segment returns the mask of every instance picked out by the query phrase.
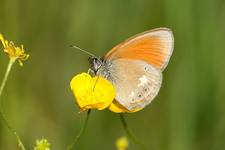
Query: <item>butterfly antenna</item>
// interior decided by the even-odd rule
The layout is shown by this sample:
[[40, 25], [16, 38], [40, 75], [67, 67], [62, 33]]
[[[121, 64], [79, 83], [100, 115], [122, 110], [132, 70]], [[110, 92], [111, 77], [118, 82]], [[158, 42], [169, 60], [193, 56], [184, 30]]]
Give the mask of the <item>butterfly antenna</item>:
[[95, 55], [85, 50], [80, 48], [80, 47], [74, 45], [70, 45], [71, 48], [74, 48], [83, 52], [93, 57], [97, 57]]

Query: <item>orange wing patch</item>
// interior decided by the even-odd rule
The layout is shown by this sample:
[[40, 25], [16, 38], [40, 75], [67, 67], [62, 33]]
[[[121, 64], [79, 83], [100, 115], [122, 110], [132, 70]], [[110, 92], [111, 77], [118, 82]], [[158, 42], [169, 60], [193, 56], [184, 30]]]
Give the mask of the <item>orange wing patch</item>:
[[147, 31], [145, 32], [137, 35], [118, 45], [106, 54], [105, 58], [108, 59], [117, 59], [121, 58], [132, 59], [141, 60], [145, 61], [159, 69], [163, 70], [166, 66], [169, 60], [173, 50], [173, 35], [171, 31], [169, 29], [165, 28], [154, 29], [156, 30]]

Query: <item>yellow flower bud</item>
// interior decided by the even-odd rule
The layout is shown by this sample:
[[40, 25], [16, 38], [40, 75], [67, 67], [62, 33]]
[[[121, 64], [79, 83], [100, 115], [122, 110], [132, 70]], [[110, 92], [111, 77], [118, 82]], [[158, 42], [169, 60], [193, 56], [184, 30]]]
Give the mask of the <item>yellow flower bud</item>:
[[129, 142], [128, 144], [128, 140], [124, 135], [122, 138], [121, 136], [118, 140], [117, 138], [116, 145], [118, 150], [126, 150], [128, 146]]
[[36, 140], [36, 147], [35, 145], [34, 150], [50, 150], [50, 144], [47, 139], [42, 138], [41, 140]]
[[28, 59], [29, 55], [25, 53], [25, 51], [23, 45], [20, 46], [22, 47], [16, 47], [12, 41], [8, 42], [9, 41], [5, 40], [2, 34], [0, 34], [0, 41], [2, 42], [4, 50], [4, 52], [8, 54], [9, 58], [12, 60], [18, 60], [18, 61], [20, 65], [20, 66], [24, 66], [23, 65], [22, 61], [26, 61]]

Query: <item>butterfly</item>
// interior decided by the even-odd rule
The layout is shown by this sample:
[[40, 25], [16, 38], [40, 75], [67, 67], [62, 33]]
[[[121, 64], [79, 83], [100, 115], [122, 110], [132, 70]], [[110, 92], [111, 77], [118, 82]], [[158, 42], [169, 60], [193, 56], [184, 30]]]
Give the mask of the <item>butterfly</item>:
[[160, 89], [162, 82], [162, 72], [166, 67], [169, 61], [173, 51], [174, 43], [174, 39], [173, 34], [171, 30], [167, 28], [158, 28], [156, 29], [150, 30], [136, 35], [119, 44], [110, 50], [105, 56], [100, 59], [96, 57], [90, 57], [89, 60], [91, 70], [96, 76], [100, 76], [105, 78], [110, 81], [111, 81], [116, 90], [116, 96], [114, 101], [114, 105], [121, 108], [126, 109], [129, 113], [143, 108], [152, 102], [152, 101], [157, 95]]

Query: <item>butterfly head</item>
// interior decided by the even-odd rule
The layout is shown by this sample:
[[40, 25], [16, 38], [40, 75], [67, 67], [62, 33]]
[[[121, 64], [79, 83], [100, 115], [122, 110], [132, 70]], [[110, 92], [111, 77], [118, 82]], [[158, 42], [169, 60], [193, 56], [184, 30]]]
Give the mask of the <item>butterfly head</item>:
[[103, 59], [101, 57], [100, 59], [96, 57], [89, 57], [88, 61], [89, 59], [90, 69], [94, 72], [92, 73], [96, 74], [98, 70], [99, 70], [103, 63]]

